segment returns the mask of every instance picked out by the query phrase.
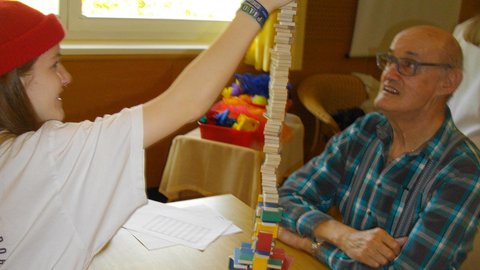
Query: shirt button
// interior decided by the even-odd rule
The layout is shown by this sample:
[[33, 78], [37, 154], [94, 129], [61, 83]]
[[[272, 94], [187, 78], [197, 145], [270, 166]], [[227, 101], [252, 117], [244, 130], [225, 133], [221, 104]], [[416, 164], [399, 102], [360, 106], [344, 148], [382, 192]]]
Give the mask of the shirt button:
[[371, 210], [367, 210], [367, 215], [372, 215], [372, 214]]
[[377, 180], [375, 183], [377, 187], [381, 187], [381, 185], [382, 185], [380, 180]]

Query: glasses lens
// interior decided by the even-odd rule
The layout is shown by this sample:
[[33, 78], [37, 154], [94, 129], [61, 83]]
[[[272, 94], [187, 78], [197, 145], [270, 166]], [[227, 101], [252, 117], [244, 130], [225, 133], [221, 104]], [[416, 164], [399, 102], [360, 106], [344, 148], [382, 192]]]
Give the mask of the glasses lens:
[[416, 72], [417, 62], [407, 59], [399, 59], [398, 70], [399, 68], [399, 73], [405, 76], [411, 76], [415, 75]]
[[415, 76], [418, 63], [413, 60], [407, 59], [403, 59], [401, 58], [399, 59], [394, 56], [387, 53], [381, 53], [376, 55], [376, 61], [377, 65], [381, 70], [385, 70], [389, 65], [394, 64], [396, 65], [396, 69], [398, 73], [404, 76]]
[[381, 53], [376, 55], [376, 62], [379, 69], [384, 70], [389, 63], [388, 55], [384, 53]]

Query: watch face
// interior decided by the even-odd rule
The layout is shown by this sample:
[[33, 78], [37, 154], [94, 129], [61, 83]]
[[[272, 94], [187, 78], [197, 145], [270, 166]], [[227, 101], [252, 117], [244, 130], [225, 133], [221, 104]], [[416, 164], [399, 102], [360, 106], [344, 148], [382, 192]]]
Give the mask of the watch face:
[[313, 255], [314, 253], [314, 256], [320, 247], [322, 243], [322, 242], [313, 241], [311, 247], [311, 251]]

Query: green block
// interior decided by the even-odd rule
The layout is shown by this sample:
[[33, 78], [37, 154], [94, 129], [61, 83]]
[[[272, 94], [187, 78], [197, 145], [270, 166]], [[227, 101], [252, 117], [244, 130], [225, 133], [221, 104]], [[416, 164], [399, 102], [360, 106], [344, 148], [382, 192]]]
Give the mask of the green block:
[[270, 258], [268, 261], [268, 267], [274, 269], [281, 269], [283, 264], [283, 261], [280, 259], [276, 259]]
[[274, 223], [279, 223], [281, 220], [282, 215], [282, 211], [281, 210], [277, 211], [271, 211], [263, 210], [261, 214], [261, 218], [263, 222]]

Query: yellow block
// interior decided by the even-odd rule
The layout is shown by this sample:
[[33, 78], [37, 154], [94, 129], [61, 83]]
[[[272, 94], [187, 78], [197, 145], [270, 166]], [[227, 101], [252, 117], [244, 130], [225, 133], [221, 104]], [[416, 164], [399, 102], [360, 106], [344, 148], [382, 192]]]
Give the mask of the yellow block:
[[268, 232], [272, 234], [275, 240], [278, 236], [278, 231], [279, 227], [278, 224], [272, 223], [265, 223], [257, 221], [259, 220], [257, 217], [255, 225], [255, 236], [257, 236], [259, 231]]
[[267, 270], [268, 262], [268, 256], [258, 256], [256, 253], [254, 256], [253, 262], [253, 266], [252, 270]]

